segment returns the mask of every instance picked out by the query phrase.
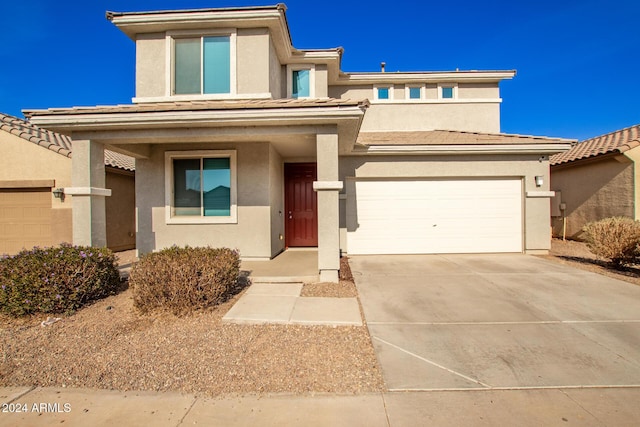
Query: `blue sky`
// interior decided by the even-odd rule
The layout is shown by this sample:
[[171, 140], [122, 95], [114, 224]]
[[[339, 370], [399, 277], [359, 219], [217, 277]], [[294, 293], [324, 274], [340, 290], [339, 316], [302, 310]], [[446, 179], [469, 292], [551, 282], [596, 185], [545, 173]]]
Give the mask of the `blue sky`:
[[[516, 78], [502, 83], [502, 132], [584, 139], [640, 123], [640, 31], [638, 27], [639, 0], [472, 1], [468, 0], [441, 2], [410, 0], [380, 1], [289, 0], [287, 15], [295, 48], [318, 48], [345, 47], [342, 71], [378, 71], [380, 62], [385, 60], [388, 71], [506, 70], [517, 69]], [[3, 44], [0, 54], [0, 111], [20, 117], [22, 109], [130, 103], [134, 93], [135, 44], [103, 17], [106, 10], [130, 11], [276, 4], [276, 2], [233, 0], [225, 1], [171, 0], [32, 0], [5, 3], [0, 18], [0, 34]]]

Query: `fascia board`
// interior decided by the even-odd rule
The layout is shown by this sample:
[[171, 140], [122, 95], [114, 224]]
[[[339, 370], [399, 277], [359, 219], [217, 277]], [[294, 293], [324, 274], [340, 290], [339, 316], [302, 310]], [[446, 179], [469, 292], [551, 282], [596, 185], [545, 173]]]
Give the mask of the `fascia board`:
[[31, 122], [41, 127], [56, 129], [61, 132], [119, 126], [130, 127], [153, 127], [186, 126], [198, 123], [206, 123], [217, 126], [250, 126], [258, 124], [272, 123], [276, 125], [294, 122], [301, 124], [326, 124], [345, 119], [359, 119], [365, 114], [358, 105], [353, 107], [289, 109], [272, 109], [268, 111], [250, 110], [218, 111], [194, 111], [131, 113], [90, 114], [35, 116], [31, 118]]
[[453, 82], [498, 82], [502, 80], [514, 78], [516, 71], [492, 71], [490, 72], [437, 72], [415, 73], [390, 72], [382, 73], [361, 74], [345, 73], [338, 77], [333, 84], [338, 85], [353, 85], [365, 83], [410, 82]]
[[567, 150], [571, 145], [567, 143], [547, 143], [543, 144], [520, 144], [486, 145], [481, 144], [471, 145], [432, 145], [400, 146], [388, 145], [372, 146], [354, 149], [352, 153], [369, 154], [553, 154]]

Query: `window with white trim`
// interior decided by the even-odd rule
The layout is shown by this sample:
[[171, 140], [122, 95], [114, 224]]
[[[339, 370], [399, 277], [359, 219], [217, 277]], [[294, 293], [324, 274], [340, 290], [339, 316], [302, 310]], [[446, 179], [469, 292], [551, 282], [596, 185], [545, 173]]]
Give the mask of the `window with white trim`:
[[172, 223], [235, 223], [237, 218], [236, 157], [236, 152], [229, 150], [170, 152], [165, 153], [165, 172], [166, 176], [165, 187], [167, 215], [167, 222]]
[[287, 68], [287, 94], [289, 98], [315, 98], [315, 65], [289, 65]]
[[172, 60], [171, 79], [172, 95], [196, 95], [219, 94], [232, 94], [233, 64], [235, 60], [233, 56], [233, 43], [235, 38], [228, 34], [217, 34], [197, 36], [183, 35], [178, 34], [172, 37]]
[[410, 100], [419, 100], [423, 98], [424, 86], [425, 85], [406, 85], [405, 88], [405, 99]]
[[439, 99], [453, 99], [457, 98], [457, 84], [439, 84], [438, 87], [438, 95]]
[[382, 101], [386, 101], [393, 100], [394, 96], [393, 92], [394, 90], [393, 85], [379, 85], [374, 85], [374, 100]]

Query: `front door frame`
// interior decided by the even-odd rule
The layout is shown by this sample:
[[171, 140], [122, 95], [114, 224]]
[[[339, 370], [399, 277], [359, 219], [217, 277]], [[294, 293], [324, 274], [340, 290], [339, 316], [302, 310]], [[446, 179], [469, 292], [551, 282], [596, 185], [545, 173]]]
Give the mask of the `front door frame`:
[[[308, 162], [304, 163], [284, 163], [284, 172], [285, 226], [285, 247], [318, 247], [318, 210], [317, 193], [313, 188], [313, 184], [317, 179], [317, 163], [313, 162]], [[302, 193], [298, 192], [292, 187], [294, 178], [302, 182]], [[310, 232], [311, 234], [300, 233], [299, 227], [295, 226], [310, 220], [311, 224], [307, 223], [306, 231]], [[302, 172], [307, 177], [295, 177], [294, 175]], [[303, 204], [296, 204], [296, 198], [301, 196], [305, 199], [297, 200]], [[296, 212], [296, 207], [303, 207], [300, 211]], [[312, 206], [307, 206], [310, 202]]]

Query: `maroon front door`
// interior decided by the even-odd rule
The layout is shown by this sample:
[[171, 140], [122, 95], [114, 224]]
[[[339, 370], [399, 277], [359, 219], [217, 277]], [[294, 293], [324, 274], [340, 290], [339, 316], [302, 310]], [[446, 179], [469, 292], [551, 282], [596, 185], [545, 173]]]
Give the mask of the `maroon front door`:
[[317, 230], [317, 196], [313, 188], [313, 183], [316, 179], [316, 163], [285, 163], [285, 243], [287, 247], [314, 247], [318, 245]]

